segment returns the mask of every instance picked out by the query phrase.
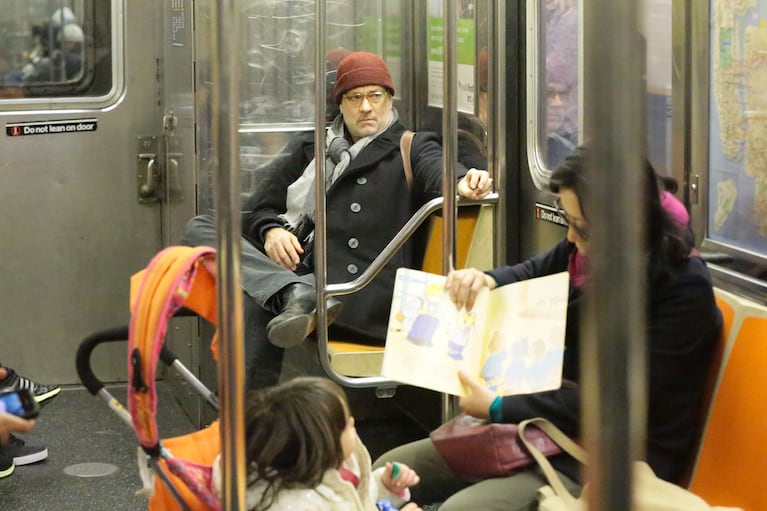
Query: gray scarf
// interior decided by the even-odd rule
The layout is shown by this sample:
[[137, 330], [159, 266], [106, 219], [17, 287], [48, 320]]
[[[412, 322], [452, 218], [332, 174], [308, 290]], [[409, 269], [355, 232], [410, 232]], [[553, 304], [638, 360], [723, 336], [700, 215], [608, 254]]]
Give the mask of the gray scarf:
[[[303, 243], [313, 240], [314, 226], [314, 212], [315, 208], [314, 193], [316, 165], [314, 158], [307, 166], [299, 178], [288, 186], [286, 200], [286, 213], [279, 216], [287, 222], [287, 229], [298, 236]], [[326, 181], [325, 186], [326, 192], [348, 167], [351, 162], [361, 151], [381, 133], [390, 127], [398, 118], [398, 112], [393, 107], [389, 121], [385, 127], [377, 133], [371, 136], [361, 138], [351, 146], [345, 136], [346, 129], [342, 116], [338, 115], [327, 130], [326, 141]]]

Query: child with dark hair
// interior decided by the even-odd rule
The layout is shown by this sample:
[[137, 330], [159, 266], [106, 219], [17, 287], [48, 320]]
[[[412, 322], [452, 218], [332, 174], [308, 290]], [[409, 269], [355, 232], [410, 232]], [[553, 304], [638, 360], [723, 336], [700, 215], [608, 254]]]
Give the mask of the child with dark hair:
[[[301, 377], [278, 385], [248, 392], [245, 417], [247, 480], [247, 509], [251, 511], [279, 510], [302, 511], [354, 511], [375, 511], [378, 500], [388, 499], [396, 506], [409, 500], [409, 487], [419, 483], [419, 475], [402, 463], [389, 463], [372, 473], [370, 455], [356, 433], [345, 394], [338, 385], [327, 379], [316, 377]], [[220, 487], [220, 464], [214, 462], [214, 487]], [[421, 507], [409, 502], [402, 511], [419, 511]]]

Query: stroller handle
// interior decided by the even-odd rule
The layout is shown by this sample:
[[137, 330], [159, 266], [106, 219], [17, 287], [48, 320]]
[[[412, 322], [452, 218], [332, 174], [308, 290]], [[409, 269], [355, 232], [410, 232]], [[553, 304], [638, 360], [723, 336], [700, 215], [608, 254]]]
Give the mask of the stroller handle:
[[[76, 356], [76, 369], [79, 377], [86, 389], [94, 396], [100, 392], [104, 385], [94, 374], [91, 364], [91, 355], [94, 349], [99, 345], [105, 343], [122, 341], [127, 342], [129, 335], [129, 326], [122, 326], [100, 331], [90, 335], [83, 340], [78, 348]], [[176, 355], [163, 345], [160, 355], [160, 359], [168, 366], [172, 366], [177, 359]]]
[[79, 377], [86, 389], [93, 395], [97, 395], [104, 385], [94, 374], [91, 365], [91, 355], [96, 346], [109, 342], [127, 341], [129, 333], [128, 325], [114, 328], [103, 330], [90, 335], [83, 340], [78, 348], [76, 356], [76, 369]]

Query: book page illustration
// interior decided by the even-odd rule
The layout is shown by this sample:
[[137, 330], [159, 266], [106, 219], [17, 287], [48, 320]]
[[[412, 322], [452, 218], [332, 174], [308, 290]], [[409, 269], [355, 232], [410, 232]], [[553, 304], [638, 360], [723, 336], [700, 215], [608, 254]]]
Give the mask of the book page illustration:
[[415, 270], [399, 269], [396, 278], [382, 371], [384, 376], [406, 383], [456, 395], [463, 395], [464, 391], [456, 375], [459, 369], [475, 374], [482, 354], [481, 338], [484, 328], [484, 315], [475, 313], [483, 310], [487, 292], [483, 294], [473, 312], [456, 309], [444, 289], [445, 277]]
[[569, 278], [566, 272], [557, 274], [528, 280], [497, 288], [490, 293], [487, 311], [488, 332], [482, 359], [480, 379], [499, 395], [523, 394], [560, 388], [564, 346]]
[[569, 279], [566, 272], [507, 285], [481, 293], [471, 313], [456, 309], [444, 288], [445, 277], [401, 268], [397, 273], [383, 364], [382, 374], [397, 381], [460, 396], [466, 394], [456, 375], [459, 369], [473, 375], [499, 395], [528, 393], [559, 388], [561, 377]]

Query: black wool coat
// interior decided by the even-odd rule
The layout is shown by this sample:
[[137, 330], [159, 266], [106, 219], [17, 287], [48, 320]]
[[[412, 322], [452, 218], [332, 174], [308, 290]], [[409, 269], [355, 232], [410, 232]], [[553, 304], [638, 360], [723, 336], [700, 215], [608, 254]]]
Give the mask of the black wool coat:
[[[419, 207], [429, 200], [442, 195], [442, 150], [436, 135], [428, 132], [418, 132], [411, 147], [413, 181], [411, 189], [407, 184], [400, 149], [400, 139], [406, 127], [396, 122], [362, 150], [327, 192], [327, 276], [330, 284], [347, 282], [358, 278]], [[400, 249], [370, 284], [355, 294], [338, 297], [344, 304], [343, 310], [333, 326], [333, 337], [372, 342], [384, 340], [387, 327], [396, 269], [400, 267], [420, 268], [426, 241], [423, 230]], [[304, 170], [314, 157], [314, 133], [308, 132], [296, 136], [286, 147], [270, 168], [264, 185], [248, 200], [246, 209], [251, 211], [243, 220], [243, 235], [263, 252], [264, 234], [269, 228], [286, 225], [279, 215], [286, 212], [287, 187], [301, 176]], [[312, 272], [314, 267], [311, 247], [306, 247], [305, 264]], [[456, 174], [459, 179], [466, 173], [466, 168], [457, 163]]]

